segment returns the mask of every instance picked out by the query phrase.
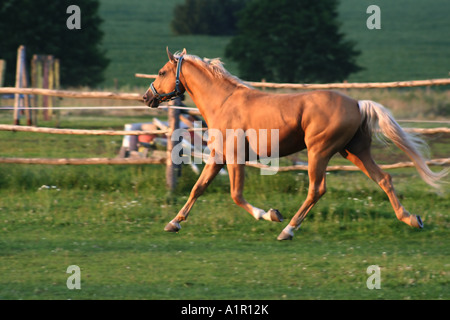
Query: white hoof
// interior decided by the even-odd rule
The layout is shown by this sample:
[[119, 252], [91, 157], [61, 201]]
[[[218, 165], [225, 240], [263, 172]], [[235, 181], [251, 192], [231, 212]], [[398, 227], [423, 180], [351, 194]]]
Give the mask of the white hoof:
[[294, 230], [295, 228], [289, 225], [287, 225], [279, 235], [277, 238], [277, 240], [292, 240], [294, 236]]

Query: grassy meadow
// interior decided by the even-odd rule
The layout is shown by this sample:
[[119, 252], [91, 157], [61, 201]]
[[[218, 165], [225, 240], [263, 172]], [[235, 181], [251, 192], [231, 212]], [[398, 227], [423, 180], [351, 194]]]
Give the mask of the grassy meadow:
[[[438, 193], [420, 180], [414, 169], [391, 170], [400, 199], [410, 212], [421, 215], [425, 224], [424, 230], [417, 230], [397, 221], [387, 198], [378, 187], [360, 172], [332, 172], [327, 175], [328, 192], [311, 212], [293, 241], [279, 243], [275, 238], [288, 221], [277, 223], [256, 220], [235, 205], [229, 195], [228, 176], [218, 176], [204, 195], [198, 200], [179, 234], [164, 233], [163, 229], [183, 205], [197, 177], [188, 167], [184, 167], [177, 189], [173, 194], [166, 193], [164, 166], [78, 166], [0, 165], [0, 299], [259, 299], [449, 299], [450, 243], [448, 238], [450, 199], [448, 193]], [[1, 156], [46, 157], [115, 157], [121, 144], [121, 137], [64, 136], [24, 133], [0, 132], [2, 144]], [[277, 207], [286, 219], [290, 219], [298, 209], [307, 192], [308, 182], [305, 172], [279, 173], [273, 176], [261, 176], [256, 168], [247, 168], [245, 195], [253, 205], [263, 208]], [[94, 128], [120, 128], [116, 117], [64, 117], [63, 127], [75, 128], [84, 121]], [[81, 290], [68, 290], [66, 268], [75, 264], [81, 268]], [[449, 156], [448, 137], [428, 138], [434, 157]], [[377, 264], [381, 271], [381, 290], [368, 290], [366, 268]], [[389, 163], [403, 156], [394, 148], [374, 147], [378, 161]], [[333, 163], [347, 163], [337, 156]], [[139, 116], [121, 120], [140, 121]]]
[[[356, 42], [356, 48], [362, 52], [357, 61], [365, 69], [350, 76], [348, 81], [365, 82], [412, 80], [438, 78], [445, 78], [449, 76], [450, 69], [448, 57], [450, 56], [450, 43], [448, 36], [450, 25], [448, 14], [450, 3], [445, 0], [424, 1], [420, 0], [379, 0], [375, 3], [370, 0], [341, 0], [339, 7], [339, 19], [341, 23], [341, 30], [350, 39]], [[148, 79], [135, 78], [134, 73], [156, 73], [167, 60], [165, 49], [167, 45], [173, 52], [185, 48], [190, 53], [207, 58], [222, 57], [226, 67], [232, 74], [239, 76], [236, 63], [224, 57], [224, 49], [231, 37], [193, 36], [174, 36], [169, 27], [175, 5], [185, 0], [153, 0], [149, 1], [129, 0], [101, 0], [100, 14], [104, 20], [103, 28], [105, 32], [104, 45], [111, 63], [106, 73], [106, 82], [100, 86], [112, 87], [116, 82], [118, 87], [148, 85]], [[372, 3], [378, 5], [381, 10], [381, 30], [369, 30], [366, 26], [366, 21], [370, 15], [365, 12]], [[259, 57], [255, 56], [255, 63], [264, 56]]]
[[[251, 204], [264, 209], [278, 208], [285, 218], [283, 224], [256, 220], [231, 201], [228, 176], [218, 176], [194, 207], [178, 234], [165, 233], [163, 229], [185, 203], [197, 176], [188, 166], [184, 166], [175, 193], [169, 194], [165, 187], [165, 167], [161, 165], [133, 166], [57, 166], [0, 164], [0, 299], [200, 299], [298, 300], [303, 299], [398, 299], [403, 300], [450, 299], [450, 197], [447, 184], [440, 193], [426, 185], [413, 168], [390, 170], [400, 201], [411, 213], [421, 215], [425, 226], [423, 230], [414, 229], [397, 220], [386, 195], [361, 172], [330, 172], [327, 176], [328, 191], [310, 213], [292, 241], [279, 242], [275, 239], [303, 202], [309, 187], [306, 172], [281, 172], [273, 176], [261, 176], [256, 168], [247, 168], [244, 195]], [[382, 11], [382, 30], [368, 30], [365, 25], [369, 1], [341, 0], [340, 10], [344, 32], [357, 41], [362, 54], [359, 61], [367, 69], [352, 76], [348, 81], [387, 81], [447, 77], [450, 45], [448, 37], [448, 1], [377, 1]], [[154, 73], [166, 62], [165, 45], [175, 51], [186, 47], [188, 52], [207, 57], [220, 57], [230, 38], [201, 36], [178, 37], [171, 34], [169, 25], [174, 5], [184, 0], [102, 0], [101, 7], [105, 33], [104, 45], [111, 60], [102, 88], [128, 92], [145, 92], [149, 79], [135, 79], [134, 72]], [[56, 135], [0, 131], [0, 157], [116, 157], [123, 137]], [[358, 99], [371, 99], [386, 105], [398, 119], [449, 120], [450, 94], [446, 88], [431, 89], [347, 90], [348, 94]], [[165, 117], [164, 111], [145, 110], [132, 112], [63, 111], [57, 123], [62, 128], [99, 129], [123, 129], [123, 124], [151, 121], [154, 116]], [[433, 158], [448, 158], [450, 153], [450, 135], [426, 136]], [[409, 160], [396, 148], [375, 143], [373, 150], [378, 164]], [[81, 290], [69, 290], [66, 285], [70, 264], [81, 268]], [[381, 271], [381, 289], [367, 289], [367, 267], [378, 265]], [[60, 106], [125, 104], [119, 101], [62, 99]], [[440, 127], [449, 125], [441, 123], [402, 123], [408, 127]], [[0, 113], [0, 123], [12, 124], [12, 112]], [[225, 60], [227, 69], [238, 75], [236, 65]], [[337, 155], [330, 164], [350, 164]], [[39, 126], [55, 126], [56, 121], [40, 121]], [[291, 164], [295, 157], [281, 159], [281, 165]], [[296, 155], [297, 160], [306, 161], [306, 153]]]

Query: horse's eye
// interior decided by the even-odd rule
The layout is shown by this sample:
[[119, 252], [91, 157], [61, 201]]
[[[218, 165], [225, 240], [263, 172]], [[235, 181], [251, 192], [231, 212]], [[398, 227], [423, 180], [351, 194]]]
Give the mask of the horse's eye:
[[164, 71], [159, 71], [158, 75], [160, 76], [164, 76], [166, 72]]

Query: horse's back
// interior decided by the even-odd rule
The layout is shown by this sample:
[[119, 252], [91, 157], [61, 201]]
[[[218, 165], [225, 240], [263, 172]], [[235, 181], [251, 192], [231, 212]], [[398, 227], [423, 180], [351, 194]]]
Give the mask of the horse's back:
[[267, 93], [255, 90], [243, 90], [229, 99], [228, 103], [215, 118], [214, 127], [222, 129], [241, 129], [245, 131], [249, 129], [260, 130], [258, 129], [279, 130], [279, 138], [280, 156], [287, 155], [306, 148], [318, 147], [327, 152], [336, 152], [342, 149], [355, 134], [360, 126], [361, 118], [357, 101], [341, 93], [333, 91], [315, 91], [292, 94], [279, 94]]
[[302, 106], [302, 120], [305, 127], [309, 126], [310, 124], [326, 126], [346, 126], [356, 124], [359, 126], [360, 116], [358, 104], [357, 100], [349, 97], [339, 92], [331, 91], [314, 91], [303, 94], [300, 98], [300, 103]]
[[348, 126], [359, 125], [360, 119], [360, 115], [357, 101], [339, 92], [331, 91], [314, 91], [302, 93], [290, 94], [273, 94], [252, 90], [248, 93], [243, 92], [241, 97], [238, 97], [238, 102], [233, 104], [235, 110], [230, 112], [232, 119], [245, 125], [273, 128], [282, 128], [288, 126], [296, 125], [305, 130], [311, 125], [317, 126], [323, 128], [337, 125]]

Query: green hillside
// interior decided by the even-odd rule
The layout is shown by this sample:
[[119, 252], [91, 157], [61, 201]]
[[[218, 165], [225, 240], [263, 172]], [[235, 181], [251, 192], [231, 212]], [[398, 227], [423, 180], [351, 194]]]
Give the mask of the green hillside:
[[[340, 21], [342, 21], [342, 30], [351, 39], [357, 42], [357, 48], [363, 52], [357, 62], [366, 69], [352, 76], [347, 80], [360, 82], [369, 81], [391, 81], [448, 77], [450, 69], [450, 42], [449, 38], [450, 26], [450, 2], [446, 0], [398, 0], [394, 1], [382, 0], [342, 0], [340, 7]], [[134, 73], [155, 73], [166, 62], [165, 47], [168, 46], [173, 52], [185, 48], [191, 53], [204, 57], [224, 57], [224, 49], [230, 38], [226, 37], [192, 36], [173, 36], [169, 26], [175, 5], [184, 0], [153, 0], [149, 1], [129, 0], [101, 0], [100, 13], [104, 20], [103, 30], [105, 31], [104, 46], [107, 50], [111, 63], [107, 71], [104, 86], [111, 87], [117, 81], [118, 87], [148, 85], [148, 80], [135, 78]], [[366, 26], [366, 21], [369, 16], [365, 11], [370, 4], [377, 4], [381, 9], [381, 30], [369, 30]], [[227, 69], [234, 74], [239, 75], [236, 66], [233, 62], [224, 59]], [[255, 64], [260, 57], [255, 57]]]
[[[126, 85], [139, 86], [148, 85], [148, 80], [135, 78], [134, 73], [156, 73], [162, 65], [167, 62], [166, 45], [174, 52], [186, 48], [190, 53], [205, 57], [222, 57], [224, 49], [230, 38], [226, 37], [192, 36], [173, 36], [169, 26], [172, 16], [174, 6], [185, 0], [152, 0], [148, 1], [134, 0], [101, 0], [100, 13], [104, 20], [103, 30], [105, 31], [104, 44], [111, 62], [106, 74], [106, 81], [105, 86], [112, 86], [116, 78], [120, 87]], [[226, 63], [230, 71], [237, 71], [232, 68]]]
[[[340, 12], [343, 30], [349, 37], [357, 42], [362, 54], [357, 62], [367, 69], [353, 76], [348, 80], [357, 81], [388, 81], [439, 78], [445, 78], [449, 76], [450, 66], [450, 2], [445, 0], [435, 0], [431, 1], [419, 0], [397, 0], [393, 1], [385, 0], [342, 0]], [[372, 4], [377, 4], [381, 10], [381, 30], [369, 30], [366, 26], [366, 21], [370, 14], [365, 14], [367, 7]]]

